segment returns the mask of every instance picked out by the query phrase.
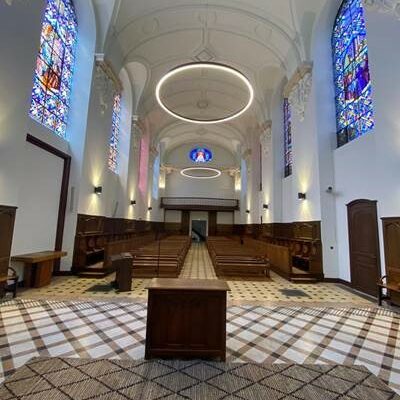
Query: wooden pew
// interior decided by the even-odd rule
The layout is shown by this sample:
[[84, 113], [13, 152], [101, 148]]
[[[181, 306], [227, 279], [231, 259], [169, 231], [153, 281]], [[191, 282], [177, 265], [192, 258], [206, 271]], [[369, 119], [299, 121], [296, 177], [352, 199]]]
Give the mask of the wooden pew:
[[207, 241], [207, 246], [217, 277], [264, 278], [269, 277], [269, 270], [270, 268], [268, 259], [260, 252], [254, 250], [253, 248], [240, 244], [239, 238], [217, 237], [209, 237]]

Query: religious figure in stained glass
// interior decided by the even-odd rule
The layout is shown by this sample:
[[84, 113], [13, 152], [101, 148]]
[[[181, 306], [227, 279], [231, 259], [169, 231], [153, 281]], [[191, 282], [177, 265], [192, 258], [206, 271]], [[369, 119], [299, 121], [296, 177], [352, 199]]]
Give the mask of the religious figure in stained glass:
[[212, 153], [209, 149], [205, 148], [196, 148], [191, 151], [189, 155], [192, 162], [201, 164], [202, 163], [206, 163], [211, 161], [213, 157]]
[[77, 39], [77, 20], [72, 0], [47, 0], [42, 27], [39, 53], [37, 57], [31, 103], [29, 114], [33, 119], [47, 127], [63, 138], [65, 138], [70, 102], [70, 97], [75, 56], [75, 47]]
[[113, 108], [112, 119], [112, 125], [110, 141], [109, 146], [109, 150], [108, 165], [109, 169], [115, 173], [117, 173], [118, 167], [119, 142], [120, 130], [121, 108], [121, 94], [117, 92], [114, 96]]
[[292, 146], [292, 132], [291, 113], [291, 109], [289, 101], [286, 97], [283, 104], [284, 124], [284, 148], [285, 170], [285, 177], [291, 176], [292, 172], [293, 163]]
[[336, 96], [337, 131], [338, 148], [356, 138], [369, 132], [374, 126], [374, 120], [371, 82], [369, 68], [365, 21], [362, 0], [344, 0], [336, 18], [332, 39], [334, 66], [334, 73]]

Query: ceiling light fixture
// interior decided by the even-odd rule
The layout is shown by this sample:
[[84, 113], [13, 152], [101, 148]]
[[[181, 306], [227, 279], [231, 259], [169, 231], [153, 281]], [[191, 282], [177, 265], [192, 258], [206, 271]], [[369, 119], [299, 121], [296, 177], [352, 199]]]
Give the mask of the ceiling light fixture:
[[[254, 97], [254, 90], [248, 78], [241, 72], [227, 65], [210, 62], [195, 62], [197, 63], [184, 64], [173, 69], [164, 76], [158, 83], [156, 89], [156, 97], [159, 104], [167, 113], [174, 117], [183, 121], [198, 124], [215, 124], [229, 121], [238, 117], [247, 111], [253, 103]], [[161, 97], [161, 94], [163, 87], [167, 82], [170, 79], [181, 73], [197, 69], [207, 69], [221, 71], [231, 75], [242, 81], [246, 86], [249, 93], [249, 97], [248, 101], [244, 107], [238, 111], [232, 114], [230, 114], [222, 118], [218, 118], [205, 120], [190, 118], [175, 112], [170, 108], [166, 106]]]
[[[222, 172], [219, 170], [215, 168], [203, 167], [189, 167], [191, 168], [186, 168], [181, 170], [180, 172], [182, 176], [193, 179], [214, 179], [220, 176], [221, 176]], [[190, 173], [193, 172], [196, 171], [208, 173], [212, 173], [214, 175], [202, 175], [204, 176], [192, 174]]]

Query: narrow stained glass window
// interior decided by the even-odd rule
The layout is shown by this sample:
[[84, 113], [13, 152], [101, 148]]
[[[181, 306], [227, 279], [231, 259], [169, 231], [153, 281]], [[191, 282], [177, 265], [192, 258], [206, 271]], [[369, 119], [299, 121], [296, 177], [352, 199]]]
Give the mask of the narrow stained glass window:
[[47, 0], [42, 27], [39, 53], [37, 59], [31, 103], [29, 114], [33, 119], [50, 129], [58, 135], [65, 139], [70, 103], [70, 97], [75, 54], [75, 48], [77, 37], [77, 20], [72, 0]]
[[286, 97], [283, 104], [284, 124], [284, 151], [285, 173], [285, 177], [291, 176], [292, 172], [293, 163], [292, 148], [292, 132], [291, 113], [291, 109], [289, 101]]
[[362, 0], [344, 0], [336, 18], [332, 39], [336, 101], [337, 125], [337, 142], [339, 147], [369, 132], [374, 126], [374, 120], [371, 82], [369, 68], [366, 29]]
[[121, 93], [116, 93], [114, 97], [112, 119], [112, 124], [110, 141], [109, 146], [109, 150], [108, 165], [109, 169], [115, 173], [117, 173], [118, 169], [119, 142], [120, 130], [121, 108]]

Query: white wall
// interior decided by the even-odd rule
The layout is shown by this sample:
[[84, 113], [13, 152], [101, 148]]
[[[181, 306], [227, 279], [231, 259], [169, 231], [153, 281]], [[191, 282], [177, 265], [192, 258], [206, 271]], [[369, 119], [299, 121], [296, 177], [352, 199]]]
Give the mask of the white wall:
[[[47, 234], [45, 225], [37, 227], [33, 216], [26, 209], [24, 188], [32, 185], [30, 171], [37, 161], [37, 155], [33, 155], [30, 146], [25, 140], [28, 132], [56, 148], [72, 156], [70, 187], [77, 187], [82, 165], [83, 145], [85, 138], [88, 98], [92, 72], [93, 56], [96, 37], [94, 14], [91, 3], [84, 0], [74, 0], [78, 20], [83, 23], [79, 25], [79, 38], [76, 51], [76, 61], [71, 98], [72, 100], [67, 135], [69, 141], [65, 141], [28, 117], [34, 71], [39, 45], [43, 11], [45, 6], [45, 0], [33, 0], [28, 2], [14, 2], [11, 7], [0, 1], [0, 49], [1, 53], [0, 74], [0, 203], [17, 206], [17, 222], [22, 214], [25, 219], [23, 226], [18, 222], [15, 229], [16, 240], [26, 234], [38, 235], [38, 242], [31, 251], [43, 251], [41, 238], [45, 241]], [[67, 212], [65, 224], [63, 248], [69, 256], [63, 259], [61, 267], [65, 269], [71, 267], [76, 220], [76, 209], [72, 208], [72, 212]], [[49, 186], [42, 191], [43, 198], [54, 197], [53, 188]], [[18, 250], [21, 244], [14, 241], [13, 254]], [[25, 232], [19, 230], [24, 228]]]
[[24, 170], [25, 183], [20, 188], [19, 205], [19, 209], [16, 215], [15, 232], [12, 250], [13, 254], [22, 254], [32, 252], [39, 248], [46, 250], [53, 250], [54, 248], [58, 216], [59, 202], [61, 190], [61, 184], [63, 172], [63, 160], [47, 152], [32, 144], [28, 144], [25, 154], [31, 161], [30, 167]]
[[[234, 179], [225, 172], [218, 178], [207, 180], [191, 179], [182, 176], [179, 171], [175, 171], [167, 176], [166, 181], [165, 197], [192, 197], [227, 198], [231, 199], [235, 198]], [[196, 146], [189, 144], [174, 149], [166, 155], [164, 159], [166, 164], [180, 169], [183, 168], [195, 166], [189, 158], [189, 151]], [[235, 162], [233, 155], [223, 148], [216, 146], [209, 146], [214, 155], [213, 161], [205, 166], [220, 168], [221, 169], [234, 166]]]
[[[400, 82], [396, 67], [400, 62], [400, 53], [393, 47], [395, 43], [387, 38], [399, 37], [400, 31], [400, 22], [392, 15], [366, 11], [370, 68], [373, 90], [373, 96], [376, 126], [373, 132], [350, 143], [336, 150], [334, 156], [337, 227], [337, 234], [339, 250], [339, 256], [340, 278], [350, 280], [349, 253], [347, 222], [347, 211], [346, 204], [356, 199], [378, 200], [378, 218], [400, 215], [400, 182], [397, 176], [400, 166], [400, 121], [398, 117], [398, 112], [400, 105]], [[382, 226], [380, 222], [381, 257], [382, 267], [384, 272], [384, 254], [383, 247]]]

